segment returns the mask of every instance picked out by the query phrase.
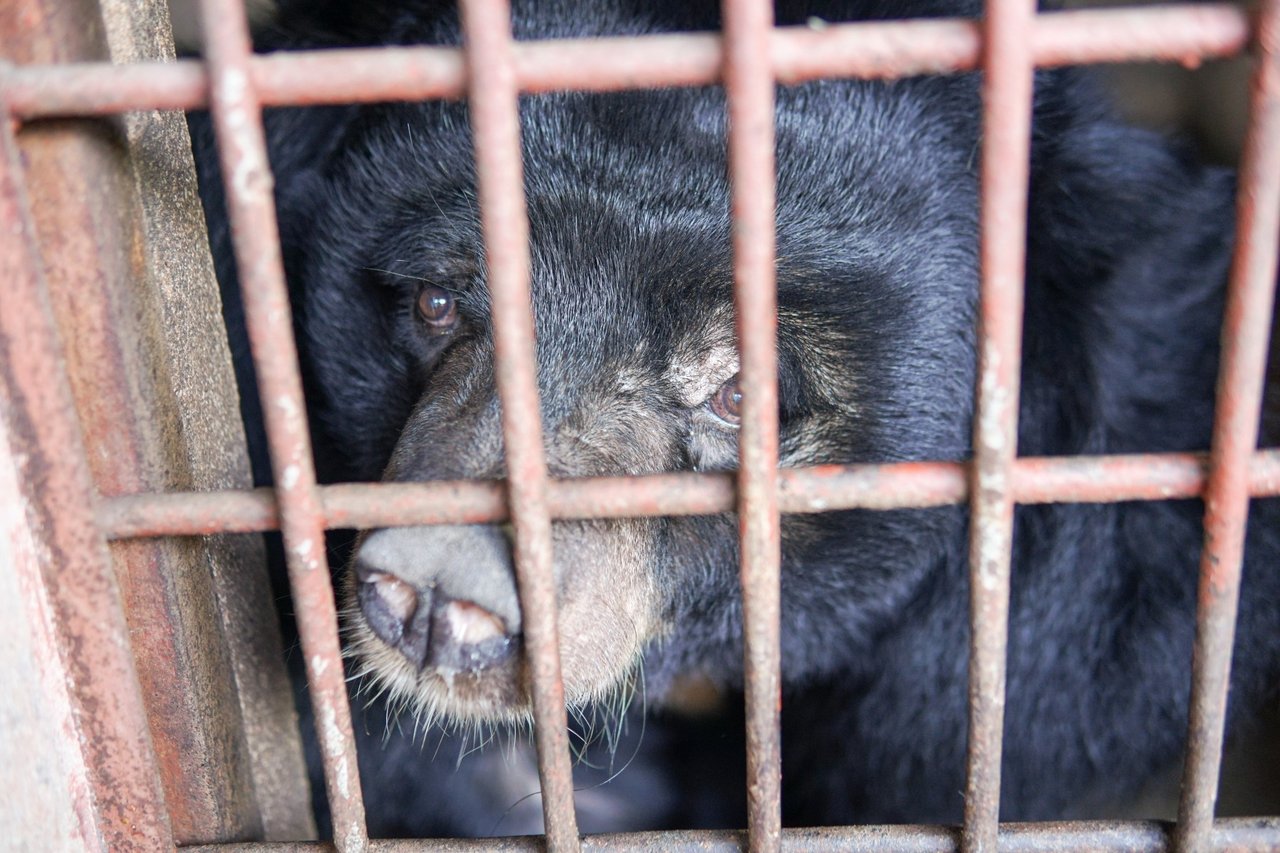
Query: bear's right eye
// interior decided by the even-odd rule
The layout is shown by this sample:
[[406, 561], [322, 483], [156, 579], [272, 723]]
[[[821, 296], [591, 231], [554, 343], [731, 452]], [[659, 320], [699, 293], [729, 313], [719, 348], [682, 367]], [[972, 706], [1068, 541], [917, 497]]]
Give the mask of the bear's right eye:
[[418, 316], [432, 334], [444, 334], [450, 331], [457, 325], [458, 319], [457, 306], [453, 294], [443, 288], [432, 285], [424, 285], [417, 296], [416, 309]]

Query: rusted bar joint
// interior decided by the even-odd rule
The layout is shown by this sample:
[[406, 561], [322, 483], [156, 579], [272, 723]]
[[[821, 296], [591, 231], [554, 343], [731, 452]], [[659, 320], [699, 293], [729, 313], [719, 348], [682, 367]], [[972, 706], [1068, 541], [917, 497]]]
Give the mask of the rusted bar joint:
[[[1082, 10], [1039, 15], [1032, 30], [1032, 48], [1037, 66], [1144, 60], [1175, 61], [1194, 66], [1205, 59], [1237, 54], [1247, 43], [1250, 30], [1247, 12], [1230, 4], [1212, 4], [1138, 9]], [[817, 28], [776, 28], [769, 37], [773, 69], [779, 82], [791, 84], [822, 77], [890, 78], [971, 70], [977, 66], [981, 40], [977, 22], [959, 19], [834, 24]], [[440, 47], [381, 47], [349, 50], [303, 51], [249, 58], [249, 75], [262, 105], [313, 105], [463, 97], [466, 75], [460, 50]], [[607, 91], [668, 86], [699, 86], [720, 82], [724, 50], [718, 34], [694, 33], [611, 38], [552, 40], [513, 46], [517, 85], [523, 93], [560, 90]], [[14, 116], [23, 120], [46, 117], [116, 113], [142, 109], [197, 109], [207, 106], [208, 83], [202, 65], [192, 59], [171, 63], [143, 63], [123, 66], [95, 63], [10, 68], [0, 78]]]

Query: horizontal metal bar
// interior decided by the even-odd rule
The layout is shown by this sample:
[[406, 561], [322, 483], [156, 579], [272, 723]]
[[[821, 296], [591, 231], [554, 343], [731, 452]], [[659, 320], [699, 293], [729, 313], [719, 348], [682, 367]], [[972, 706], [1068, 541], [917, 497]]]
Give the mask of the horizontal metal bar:
[[[1084, 821], [1000, 825], [999, 850], [1005, 853], [1040, 853], [1061, 850], [1089, 850], [1098, 853], [1161, 853], [1171, 848], [1171, 825], [1156, 822]], [[890, 851], [897, 853], [952, 853], [959, 850], [959, 828], [936, 826], [894, 825], [816, 828], [788, 828], [782, 830], [782, 850], [812, 852], [857, 850]], [[697, 851], [701, 853], [733, 853], [745, 849], [745, 832], [704, 830], [638, 833], [584, 836], [581, 849], [601, 853], [629, 850]], [[475, 853], [481, 851], [520, 853], [544, 850], [540, 836], [457, 840], [370, 840], [369, 853]], [[1280, 818], [1234, 818], [1215, 822], [1208, 851], [1275, 851], [1280, 843]], [[236, 844], [178, 848], [185, 853], [326, 853], [334, 848], [326, 843], [299, 843], [295, 844]]]
[[[1249, 41], [1250, 25], [1246, 11], [1229, 4], [1183, 5], [1154, 8], [1056, 12], [1038, 15], [1032, 31], [1032, 55], [1037, 66], [1147, 60], [1188, 63], [1239, 53]], [[769, 35], [774, 77], [790, 84], [825, 77], [855, 77], [879, 79], [970, 70], [977, 66], [980, 41], [978, 24], [968, 19], [946, 19], [842, 24], [778, 28]], [[249, 64], [251, 80], [264, 106], [352, 103], [463, 97], [466, 76], [460, 49], [439, 47], [383, 48], [306, 51], [252, 57]], [[722, 39], [715, 33], [520, 42], [513, 47], [517, 85], [523, 93], [559, 90], [606, 91], [667, 86], [697, 86], [720, 82], [723, 64]], [[109, 114], [146, 109], [198, 109], [207, 106], [208, 81], [198, 59], [173, 62], [124, 65], [91, 63], [13, 67], [0, 77], [13, 116], [23, 120], [55, 116]]]
[[[1202, 494], [1207, 466], [1207, 454], [1169, 454], [1028, 458], [1015, 462], [1012, 489], [1016, 503], [1035, 504], [1058, 502], [1094, 503], [1193, 498]], [[955, 505], [967, 500], [966, 464], [945, 462], [912, 462], [881, 465], [820, 466], [779, 472], [779, 505], [784, 513], [804, 513], [859, 508], [880, 510]], [[502, 521], [508, 517], [502, 482], [350, 483], [318, 487], [327, 529]], [[561, 480], [549, 483], [549, 509], [554, 518], [602, 518], [713, 514], [733, 511], [737, 500], [731, 473], [677, 473], [630, 478], [614, 477]], [[102, 500], [97, 509], [97, 522], [109, 539], [230, 532], [256, 532], [278, 529], [278, 514], [271, 489], [131, 495]], [[1249, 490], [1252, 497], [1280, 496], [1280, 449], [1255, 452], [1249, 466]]]

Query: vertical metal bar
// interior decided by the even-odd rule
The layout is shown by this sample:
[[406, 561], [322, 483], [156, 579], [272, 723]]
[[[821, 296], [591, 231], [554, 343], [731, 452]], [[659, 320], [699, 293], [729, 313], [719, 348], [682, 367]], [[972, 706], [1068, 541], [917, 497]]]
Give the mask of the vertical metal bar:
[[780, 731], [780, 524], [778, 504], [778, 413], [776, 327], [774, 92], [770, 46], [773, 17], [772, 5], [764, 0], [725, 0], [723, 6], [729, 163], [732, 187], [732, 237], [734, 257], [736, 325], [741, 358], [740, 380], [743, 414], [739, 440], [738, 500], [744, 633], [749, 848], [753, 851], [778, 850], [781, 842]]
[[363, 851], [367, 845], [363, 803], [337, 627], [335, 604], [325, 551], [323, 512], [317, 491], [296, 350], [284, 276], [260, 104], [249, 70], [250, 42], [243, 4], [234, 0], [201, 0], [200, 8], [210, 80], [210, 105], [216, 132], [249, 337], [262, 400], [289, 575], [321, 749], [336, 847], [344, 853]]
[[1223, 326], [1216, 412], [1205, 496], [1205, 540], [1201, 558], [1196, 640], [1193, 653], [1192, 686], [1187, 752], [1175, 842], [1179, 851], [1208, 850], [1219, 778], [1229, 676], [1237, 610], [1248, 506], [1249, 460], [1256, 446], [1274, 298], [1280, 216], [1280, 0], [1268, 0], [1262, 6], [1257, 29], [1258, 57], [1252, 87], [1251, 120], [1242, 161], [1237, 207], [1238, 229]]
[[1035, 12], [1035, 0], [988, 0], [983, 28], [983, 124], [981, 180], [981, 310], [979, 322], [979, 370], [975, 417], [971, 499], [970, 564], [971, 605], [967, 779], [962, 846], [967, 853], [997, 850], [1013, 515], [1011, 476], [1016, 455], [1032, 91], [1031, 29]]
[[[203, 805], [203, 819], [228, 825], [252, 808], [265, 840], [315, 838], [316, 831], [296, 707], [286, 668], [279, 622], [269, 584], [265, 551], [260, 537], [217, 536], [169, 541], [192, 564], [176, 568], [170, 579], [126, 598], [127, 608], [149, 595], [154, 608], [161, 588], [185, 621], [195, 621], [199, 631], [184, 632], [179, 644], [191, 654], [178, 660], [202, 668], [169, 688], [171, 692], [203, 680], [184, 701], [195, 711], [165, 708], [147, 698], [154, 734], [158, 715], [180, 718], [169, 724], [181, 739], [201, 738], [209, 745], [200, 751], [181, 743], [181, 762], [189, 775], [228, 773], [222, 768], [243, 753], [248, 776], [235, 779], [232, 789], [190, 803]], [[132, 420], [148, 419], [165, 439], [162, 447], [147, 454], [163, 473], [162, 489], [214, 490], [251, 487], [251, 476], [235, 381], [186, 122], [180, 112], [142, 111], [120, 116], [130, 155], [132, 184], [138, 197], [141, 252], [131, 253], [146, 275], [133, 277], [129, 288], [144, 293], [148, 324], [137, 333], [124, 321], [117, 336], [155, 346], [154, 365], [139, 382], [157, 398], [158, 413], [141, 406], [132, 412]], [[168, 0], [94, 0], [101, 11], [109, 60], [121, 64], [175, 60]], [[83, 18], [62, 13], [63, 27], [84, 29]], [[250, 830], [230, 826], [223, 837], [253, 837]], [[191, 843], [181, 837], [170, 796], [171, 818], [179, 844]], [[66, 7], [68, 0], [40, 0]], [[195, 9], [177, 14], [189, 18]]]
[[474, 136], [477, 183], [492, 304], [496, 381], [502, 408], [502, 420], [508, 472], [508, 496], [515, 533], [514, 556], [523, 625], [524, 648], [531, 674], [535, 732], [547, 843], [553, 851], [577, 851], [580, 845], [574, 808], [566, 710], [561, 671], [546, 469], [537, 380], [530, 279], [529, 231], [523, 184], [518, 98], [513, 61], [510, 12], [507, 0], [470, 0], [461, 4], [471, 120]]
[[[137, 112], [111, 118], [28, 123], [19, 135], [26, 188], [38, 202], [31, 212], [54, 316], [64, 341], [68, 373], [91, 473], [98, 493], [108, 496], [237, 483], [228, 475], [237, 462], [245, 485], [249, 474], [229, 361], [185, 122], [179, 113]], [[310, 814], [309, 795], [296, 722], [279, 642], [249, 631], [256, 626], [278, 634], [263, 561], [252, 562], [254, 540], [240, 537], [234, 545], [182, 538], [112, 543], [111, 549], [174, 837], [178, 844], [262, 837], [265, 823], [256, 799], [283, 801], [294, 806], [292, 826], [305, 829]], [[0, 15], [0, 53], [17, 62], [138, 59], [174, 51], [163, 0], [11, 0], [12, 15]], [[273, 656], [247, 680], [224, 678], [234, 659], [228, 637]], [[263, 753], [241, 714], [265, 707], [276, 709], [277, 730]], [[214, 580], [223, 569], [234, 575], [235, 598], [216, 599]], [[245, 602], [238, 615], [265, 617], [223, 630], [230, 602]], [[255, 771], [266, 766], [281, 785], [255, 790]], [[240, 703], [255, 696], [271, 697], [268, 703]]]
[[21, 508], [37, 541], [41, 573], [30, 585], [42, 587], [57, 629], [56, 666], [66, 672], [90, 802], [75, 804], [84, 847], [103, 850], [172, 850], [173, 840], [119, 590], [105, 542], [91, 515], [94, 494], [58, 336], [44, 283], [22, 182], [20, 158], [10, 122], [0, 128], [0, 266], [5, 279], [0, 291], [0, 378], [3, 382], [4, 414], [20, 477], [32, 498]]

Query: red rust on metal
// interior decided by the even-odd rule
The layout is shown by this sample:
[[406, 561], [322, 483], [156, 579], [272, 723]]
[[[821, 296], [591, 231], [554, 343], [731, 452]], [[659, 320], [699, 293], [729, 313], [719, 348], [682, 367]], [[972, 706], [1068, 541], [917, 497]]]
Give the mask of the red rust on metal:
[[[1206, 454], [1177, 453], [1018, 459], [1013, 467], [1012, 488], [1016, 503], [1079, 502], [1083, 503], [1192, 498], [1201, 496], [1208, 466]], [[910, 462], [879, 465], [835, 465], [779, 471], [779, 507], [783, 513], [807, 513], [860, 508], [877, 510], [955, 505], [968, 499], [967, 465], [944, 462]], [[318, 487], [328, 529], [495, 522], [508, 519], [503, 485], [490, 482], [411, 483], [342, 484]], [[548, 486], [548, 506], [552, 518], [578, 519], [713, 514], [733, 511], [737, 494], [731, 473], [674, 473], [631, 478], [612, 477], [551, 481]], [[98, 525], [110, 539], [271, 531], [279, 525], [273, 493], [267, 488], [250, 491], [196, 492], [130, 495], [101, 500], [97, 513]], [[1249, 463], [1249, 490], [1252, 497], [1280, 496], [1280, 450], [1256, 451]]]
[[731, 185], [735, 320], [741, 363], [739, 381], [743, 398], [743, 415], [739, 438], [738, 501], [745, 666], [748, 844], [751, 851], [777, 851], [781, 832], [780, 527], [777, 474], [778, 456], [775, 240], [774, 83], [771, 64], [772, 5], [766, 0], [725, 0], [721, 8], [724, 25], [724, 77], [728, 114], [728, 149]]
[[500, 400], [508, 476], [507, 490], [514, 531], [514, 558], [523, 623], [524, 645], [530, 676], [546, 842], [552, 851], [577, 851], [579, 840], [574, 805], [565, 702], [560, 663], [556, 589], [552, 569], [552, 546], [540, 404], [537, 383], [527, 218], [523, 185], [520, 127], [509, 8], [507, 0], [464, 0], [460, 8], [464, 35], [469, 104], [474, 137], [478, 200], [484, 237], [492, 311], [496, 382]]
[[1189, 731], [1176, 837], [1178, 850], [1193, 851], [1206, 848], [1212, 827], [1219, 778], [1231, 658], [1237, 612], [1249, 497], [1249, 461], [1257, 444], [1269, 334], [1273, 315], [1280, 220], [1280, 0], [1267, 0], [1261, 5], [1257, 31], [1258, 55], [1253, 81], [1250, 124], [1242, 158], [1237, 206], [1237, 243], [1230, 276], [1221, 343], [1221, 360], [1208, 480], [1205, 491], [1205, 539], [1201, 558], [1196, 640], [1193, 653]]
[[[1126, 60], [1188, 61], [1233, 55], [1245, 45], [1249, 29], [1247, 12], [1230, 4], [1168, 6], [1156, 9], [1082, 10], [1039, 15], [1031, 34], [1036, 64], [1043, 66]], [[776, 29], [770, 39], [773, 69], [779, 82], [796, 83], [823, 77], [889, 78], [970, 70], [977, 66], [981, 40], [976, 22], [950, 19], [842, 24]], [[308, 105], [462, 97], [466, 85], [461, 54], [454, 48], [418, 47], [295, 52], [250, 58], [250, 76], [263, 105]], [[713, 84], [720, 80], [724, 54], [718, 34], [683, 34], [532, 42], [513, 46], [517, 84], [524, 93], [563, 90], [596, 91]], [[207, 105], [207, 80], [199, 62], [185, 61], [117, 66], [97, 63], [13, 68], [4, 77], [12, 114], [20, 118], [117, 113], [140, 109], [197, 109]]]
[[[220, 316], [216, 284], [197, 247], [207, 244], [181, 115], [146, 112], [111, 120], [39, 122], [24, 127], [19, 140], [37, 240], [44, 252], [44, 276], [59, 331], [91, 475], [99, 495], [114, 495], [190, 487], [196, 482], [232, 485], [234, 436], [240, 430], [230, 363], [205, 357], [223, 331], [207, 321]], [[271, 723], [295, 728], [281, 650], [252, 629], [276, 627], [269, 594], [264, 596], [265, 567], [246, 564], [254, 555], [230, 552], [230, 542], [210, 543], [190, 539], [117, 542], [109, 551], [118, 581], [174, 840], [180, 844], [257, 837], [272, 823], [273, 790], [292, 800], [299, 830], [310, 818], [300, 743], [287, 730], [271, 736], [268, 757], [258, 746], [255, 696], [270, 696]], [[15, 61], [118, 60], [164, 52], [168, 9], [156, 0], [10, 0], [0, 18], [0, 53]], [[201, 383], [199, 408], [219, 411], [183, 412], [184, 383]], [[245, 669], [239, 648], [262, 649], [266, 665]], [[220, 584], [221, 569], [234, 561], [235, 580]], [[236, 659], [243, 663], [236, 679], [226, 677]]]
[[988, 0], [984, 25], [983, 66], [983, 115], [980, 217], [981, 302], [979, 323], [978, 382], [974, 422], [974, 454], [971, 485], [969, 711], [966, 791], [962, 845], [966, 853], [994, 853], [997, 848], [1013, 517], [1012, 471], [1016, 455], [1021, 336], [1033, 68], [1029, 30], [1035, 14], [1035, 0]]
[[243, 6], [231, 0], [202, 0], [200, 6], [210, 87], [209, 100], [215, 126], [250, 343], [261, 394], [290, 581], [315, 716], [336, 843], [343, 853], [364, 851], [367, 839], [357, 762], [337, 628], [334, 597], [325, 554], [323, 513], [317, 492], [290, 313], [284, 279], [260, 105], [249, 75], [250, 43]]
[[0, 252], [0, 267], [7, 272], [0, 296], [0, 366], [7, 428], [21, 479], [29, 484], [32, 499], [23, 509], [41, 552], [39, 584], [50, 605], [57, 631], [56, 657], [69, 678], [73, 716], [88, 785], [89, 802], [76, 803], [84, 849], [172, 849], [174, 844], [137, 672], [130, 651], [129, 631], [111, 559], [90, 510], [94, 493], [58, 335], [44, 282], [21, 174], [22, 165], [10, 123], [0, 130]]

